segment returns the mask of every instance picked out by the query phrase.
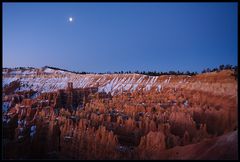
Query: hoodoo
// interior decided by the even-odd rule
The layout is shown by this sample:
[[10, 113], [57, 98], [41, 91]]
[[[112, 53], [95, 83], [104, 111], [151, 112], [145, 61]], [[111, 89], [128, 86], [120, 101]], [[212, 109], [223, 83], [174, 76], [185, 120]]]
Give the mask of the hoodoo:
[[[219, 72], [205, 73], [192, 76], [181, 75], [161, 76], [149, 76], [137, 74], [86, 74], [82, 75], [69, 72], [60, 73], [52, 69], [44, 69], [36, 69], [26, 70], [16, 75], [8, 75], [15, 70], [5, 70], [3, 76], [3, 86], [4, 94], [3, 98], [4, 108], [3, 118], [4, 158], [8, 159], [31, 158], [42, 158], [46, 159], [54, 157], [60, 159], [221, 159], [237, 159], [237, 138], [234, 134], [237, 130], [237, 82], [232, 70], [223, 70]], [[226, 153], [218, 154], [209, 147]], [[32, 148], [23, 152], [22, 148]], [[187, 152], [191, 148], [191, 156]], [[201, 155], [196, 152], [201, 152]]]

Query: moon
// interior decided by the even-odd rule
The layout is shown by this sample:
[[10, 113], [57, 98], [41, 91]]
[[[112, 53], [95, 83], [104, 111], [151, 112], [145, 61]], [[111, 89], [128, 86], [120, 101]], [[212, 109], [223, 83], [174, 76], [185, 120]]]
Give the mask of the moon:
[[71, 22], [73, 21], [73, 17], [69, 17], [68, 21], [69, 19], [69, 22]]

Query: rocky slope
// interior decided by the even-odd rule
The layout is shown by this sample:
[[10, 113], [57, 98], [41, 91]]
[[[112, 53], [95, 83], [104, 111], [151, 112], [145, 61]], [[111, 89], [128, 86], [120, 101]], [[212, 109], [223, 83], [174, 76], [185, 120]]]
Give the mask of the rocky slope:
[[233, 71], [226, 70], [219, 72], [215, 72], [197, 75], [195, 76], [188, 76], [184, 75], [180, 76], [165, 75], [161, 76], [149, 76], [137, 74], [101, 74], [103, 75], [95, 74], [77, 74], [60, 70], [56, 70], [49, 68], [43, 68], [39, 69], [31, 69], [21, 70], [7, 69], [3, 69], [3, 79], [2, 86], [7, 87], [11, 82], [16, 81], [20, 81], [20, 87], [15, 90], [18, 91], [25, 91], [32, 90], [40, 92], [50, 92], [55, 91], [66, 88], [68, 82], [73, 82], [73, 88], [99, 87], [99, 91], [105, 91], [106, 93], [110, 92], [112, 95], [121, 93], [123, 91], [128, 91], [132, 92], [138, 90], [156, 90], [160, 91], [161, 89], [169, 87], [176, 89], [182, 88], [190, 90], [197, 90], [205, 92], [210, 92], [211, 94], [218, 95], [236, 96], [237, 92], [237, 83], [233, 75]]
[[[237, 81], [231, 70], [201, 74], [194, 76], [183, 75], [179, 76], [170, 75], [156, 76], [150, 76], [135, 74], [88, 74], [84, 75], [48, 68], [26, 70], [3, 69], [3, 108], [6, 112], [3, 119], [4, 125], [3, 135], [5, 140], [4, 149], [4, 158], [9, 159], [35, 158], [84, 159], [237, 159], [237, 134], [238, 128], [237, 117]], [[36, 126], [37, 130], [32, 141], [29, 135], [33, 126]]]

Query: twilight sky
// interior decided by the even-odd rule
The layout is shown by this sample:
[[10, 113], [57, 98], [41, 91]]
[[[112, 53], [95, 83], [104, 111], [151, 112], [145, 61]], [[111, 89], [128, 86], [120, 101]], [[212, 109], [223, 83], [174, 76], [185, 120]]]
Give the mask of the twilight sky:
[[[163, 71], [175, 70], [184, 71], [188, 70], [200, 72], [207, 67], [211, 68], [217, 67], [221, 64], [228, 64], [237, 65], [237, 52], [238, 48], [237, 41], [237, 7], [238, 3], [3, 3], [3, 67], [14, 67], [23, 66], [42, 67], [46, 65], [53, 66], [65, 69], [79, 71], [98, 72], [135, 70], [144, 71], [150, 70]], [[69, 23], [69, 17], [73, 17], [73, 21]]]

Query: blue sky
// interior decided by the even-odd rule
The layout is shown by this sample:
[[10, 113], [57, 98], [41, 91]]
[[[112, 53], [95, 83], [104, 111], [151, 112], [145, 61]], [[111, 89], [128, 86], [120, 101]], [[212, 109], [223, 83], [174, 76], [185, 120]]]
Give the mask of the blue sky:
[[[187, 70], [200, 72], [207, 67], [211, 68], [217, 67], [221, 64], [228, 64], [237, 65], [237, 11], [238, 3], [3, 3], [3, 67], [14, 67], [23, 66], [42, 67], [46, 65], [53, 66], [70, 70], [81, 71], [96, 72], [136, 70], [143, 71], [153, 70], [160, 71], [178, 70], [183, 71]], [[68, 21], [69, 16], [74, 18], [73, 22]]]

